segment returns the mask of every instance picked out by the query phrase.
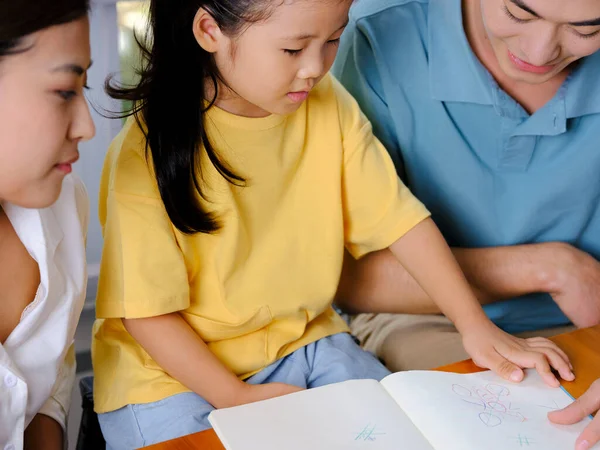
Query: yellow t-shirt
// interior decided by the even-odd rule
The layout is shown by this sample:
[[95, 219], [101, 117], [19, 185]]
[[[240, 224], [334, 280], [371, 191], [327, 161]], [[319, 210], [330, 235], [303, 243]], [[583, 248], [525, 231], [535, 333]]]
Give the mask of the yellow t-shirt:
[[348, 330], [346, 324], [331, 308], [342, 268], [344, 245], [356, 258], [387, 247], [430, 214], [399, 180], [389, 155], [372, 134], [371, 126], [354, 100], [331, 75], [322, 80], [298, 111], [288, 116], [271, 115], [265, 118], [241, 118], [214, 107], [208, 111], [207, 129], [215, 148], [235, 172], [247, 179], [246, 187], [237, 187], [224, 180], [204, 157], [202, 164], [207, 198], [201, 202], [219, 215], [223, 228], [215, 234], [185, 235], [176, 230], [168, 218], [145, 154], [144, 137], [134, 120], [129, 121], [109, 149], [101, 180], [100, 213], [104, 239], [93, 344], [95, 410], [108, 412], [129, 404], [153, 402], [189, 390], [162, 370], [125, 330], [120, 318], [144, 318], [178, 311], [228, 369], [244, 379], [296, 350], [323, 337]]

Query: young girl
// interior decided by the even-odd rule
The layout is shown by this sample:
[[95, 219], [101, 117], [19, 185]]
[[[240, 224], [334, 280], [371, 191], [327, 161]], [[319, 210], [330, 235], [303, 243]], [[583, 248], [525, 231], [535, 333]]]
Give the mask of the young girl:
[[89, 27], [87, 16], [88, 0], [20, 0], [0, 3], [0, 448], [59, 450], [65, 446], [65, 428], [75, 374], [74, 334], [85, 297], [86, 279], [84, 238], [88, 220], [88, 200], [82, 183], [74, 176], [67, 176], [78, 157], [78, 142], [94, 136], [94, 127], [82, 92], [85, 84], [85, 73], [90, 64]]
[[209, 411], [355, 378], [381, 378], [389, 373], [372, 355], [360, 349], [331, 305], [339, 279], [345, 247], [356, 257], [388, 247], [463, 333], [466, 348], [479, 364], [518, 382], [524, 375], [519, 367], [537, 367], [550, 384], [557, 385], [548, 362], [566, 379], [573, 379], [566, 356], [547, 340], [522, 341], [503, 333], [486, 318], [427, 211], [399, 181], [392, 162], [352, 98], [327, 73], [335, 57], [338, 41], [347, 21], [351, 0], [299, 0], [286, 2], [263, 0], [151, 0], [151, 45], [139, 85], [131, 89], [108, 88], [114, 97], [134, 100], [136, 121], [130, 120], [111, 146], [103, 172], [100, 213], [105, 237], [94, 338], [95, 404], [109, 449], [131, 449], [206, 429]]

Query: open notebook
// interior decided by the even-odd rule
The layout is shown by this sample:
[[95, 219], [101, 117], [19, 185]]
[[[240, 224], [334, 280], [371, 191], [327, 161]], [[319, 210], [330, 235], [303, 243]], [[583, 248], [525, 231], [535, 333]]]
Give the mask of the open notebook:
[[522, 449], [567, 450], [574, 449], [575, 440], [590, 419], [571, 426], [560, 426], [550, 423], [547, 418], [547, 412], [567, 406], [573, 400], [564, 390], [545, 386], [539, 375], [529, 370], [525, 380], [519, 384], [506, 383], [490, 372], [465, 375], [430, 371], [409, 371], [390, 375], [379, 383], [372, 380], [348, 381], [251, 404], [213, 411], [208, 418], [227, 450], [349, 450], [358, 449], [381, 450], [467, 450], [474, 449], [501, 450]]

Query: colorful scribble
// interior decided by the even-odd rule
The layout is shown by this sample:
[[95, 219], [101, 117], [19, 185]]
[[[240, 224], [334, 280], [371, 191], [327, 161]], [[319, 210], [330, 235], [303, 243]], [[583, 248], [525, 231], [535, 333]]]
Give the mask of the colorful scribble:
[[385, 435], [386, 433], [380, 431], [376, 431], [376, 425], [371, 426], [371, 424], [367, 424], [355, 437], [354, 441], [376, 441], [377, 437]]
[[483, 424], [488, 427], [496, 427], [502, 424], [504, 420], [508, 419], [519, 422], [524, 422], [528, 419], [519, 412], [519, 408], [513, 407], [512, 403], [509, 401], [510, 391], [507, 387], [493, 384], [488, 384], [483, 387], [475, 387], [471, 389], [462, 385], [454, 384], [452, 387], [453, 392], [460, 397], [463, 401], [472, 405], [481, 410], [477, 416]]

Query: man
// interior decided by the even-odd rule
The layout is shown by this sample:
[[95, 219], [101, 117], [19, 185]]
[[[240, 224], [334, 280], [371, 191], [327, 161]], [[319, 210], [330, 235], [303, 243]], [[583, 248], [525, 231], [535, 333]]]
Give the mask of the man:
[[[549, 335], [600, 323], [600, 208], [600, 82], [600, 1], [586, 0], [546, 2], [542, 0], [423, 0], [371, 0], [356, 3], [333, 71], [356, 98], [395, 162], [399, 174], [430, 210], [491, 320], [507, 331], [522, 336]], [[350, 312], [376, 311], [382, 314], [362, 314], [353, 319], [352, 329], [367, 349], [375, 352], [392, 371], [429, 368], [466, 358], [458, 333], [406, 271], [385, 251], [357, 261], [348, 256], [338, 292], [338, 304]]]

